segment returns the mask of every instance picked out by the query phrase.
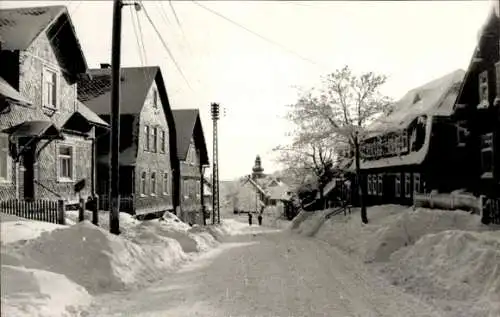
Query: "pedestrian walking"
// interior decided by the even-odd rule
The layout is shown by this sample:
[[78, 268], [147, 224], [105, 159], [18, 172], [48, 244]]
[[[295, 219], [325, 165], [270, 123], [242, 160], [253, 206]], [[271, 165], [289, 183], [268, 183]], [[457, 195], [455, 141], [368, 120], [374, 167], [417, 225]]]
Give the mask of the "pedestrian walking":
[[252, 215], [250, 211], [248, 214], [248, 218], [249, 226], [253, 225], [252, 224]]
[[263, 216], [262, 218], [262, 214], [261, 212], [258, 216], [258, 221], [260, 227], [262, 224]]

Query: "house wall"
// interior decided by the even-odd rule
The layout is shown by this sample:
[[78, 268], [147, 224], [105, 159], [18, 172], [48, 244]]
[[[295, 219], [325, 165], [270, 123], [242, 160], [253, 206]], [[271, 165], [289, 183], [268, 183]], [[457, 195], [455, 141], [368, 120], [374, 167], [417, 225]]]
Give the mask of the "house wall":
[[[483, 194], [492, 197], [500, 197], [500, 106], [495, 104], [495, 98], [500, 95], [498, 90], [500, 66], [496, 66], [500, 61], [500, 47], [498, 21], [492, 20], [489, 26], [489, 36], [482, 37], [479, 42], [479, 52], [475, 63], [471, 64], [460, 96], [457, 103], [461, 105], [460, 110], [457, 115], [457, 121], [461, 121], [466, 124], [469, 134], [464, 151], [470, 154], [464, 158], [457, 159], [457, 173], [463, 174], [463, 182], [467, 184], [467, 189], [477, 195]], [[487, 133], [493, 133], [493, 173], [486, 174], [482, 169], [481, 136]], [[487, 79], [488, 93], [486, 97], [488, 104], [482, 107], [477, 107], [481, 103], [479, 75], [487, 71]], [[468, 171], [464, 175], [464, 170]]]
[[261, 195], [257, 192], [255, 187], [248, 181], [240, 185], [236, 196], [236, 200], [234, 204], [234, 208], [241, 212], [257, 212], [261, 209], [258, 208], [258, 201]]
[[[76, 84], [70, 82], [65, 71], [60, 67], [53, 48], [44, 32], [31, 45], [27, 50], [19, 52], [19, 80], [18, 84], [20, 93], [31, 101], [34, 105], [27, 107], [13, 105], [4, 113], [0, 117], [0, 128], [4, 129], [31, 120], [41, 120], [52, 121], [59, 129], [75, 110], [76, 94]], [[39, 160], [35, 166], [35, 187], [36, 199], [53, 199], [60, 198], [73, 201], [76, 197], [74, 192], [73, 185], [82, 178], [86, 179], [86, 185], [82, 193], [85, 197], [90, 194], [91, 178], [90, 154], [91, 150], [91, 141], [81, 136], [65, 134], [66, 138], [64, 143], [72, 146], [74, 150], [73, 154], [74, 176], [72, 180], [63, 182], [57, 180], [58, 159], [57, 150], [59, 143], [53, 142], [41, 151]], [[57, 92], [58, 100], [57, 109], [47, 109], [42, 106], [42, 79], [44, 67], [47, 67], [57, 72], [57, 78], [58, 87]], [[10, 183], [0, 185], [0, 198], [5, 199], [16, 198], [16, 182], [17, 168], [16, 164], [10, 164], [12, 170]], [[13, 75], [5, 75], [12, 80], [17, 76]], [[10, 71], [16, 71], [16, 67], [12, 67]], [[18, 185], [23, 186], [22, 178]], [[15, 88], [17, 83], [11, 83]], [[39, 150], [44, 141], [38, 146]], [[22, 176], [22, 168], [19, 173]], [[22, 195], [22, 188], [19, 189]]]
[[[170, 161], [169, 136], [169, 130], [166, 118], [160, 98], [157, 99], [158, 106], [154, 108], [154, 91], [157, 91], [157, 86], [155, 82], [150, 89], [141, 112], [138, 128], [138, 146], [135, 173], [135, 203], [136, 213], [140, 214], [160, 211], [173, 210], [172, 197], [172, 173]], [[145, 133], [145, 126], [155, 127], [161, 130], [165, 131], [165, 153], [160, 153], [160, 132], [158, 132], [157, 145], [156, 153], [152, 149], [153, 139], [150, 132], [149, 140], [150, 144], [149, 150], [144, 149], [148, 139]], [[156, 176], [156, 193], [153, 193], [153, 187], [151, 181], [151, 177], [154, 172]], [[142, 173], [146, 173], [146, 179], [145, 194], [142, 193]], [[164, 174], [168, 172], [168, 188], [164, 191]]]
[[185, 160], [181, 161], [180, 165], [181, 171], [181, 182], [180, 186], [181, 206], [182, 212], [187, 215], [189, 222], [200, 224], [202, 223], [201, 212], [202, 207], [201, 202], [201, 197], [202, 175], [200, 165], [200, 156], [192, 137], [189, 147], [187, 155]]

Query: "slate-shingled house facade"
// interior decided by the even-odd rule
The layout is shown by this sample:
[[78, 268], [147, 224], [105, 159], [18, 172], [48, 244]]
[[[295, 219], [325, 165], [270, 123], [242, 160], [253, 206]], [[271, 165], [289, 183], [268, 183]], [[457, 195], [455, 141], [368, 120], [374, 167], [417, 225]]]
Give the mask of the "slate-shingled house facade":
[[180, 162], [180, 207], [181, 211], [180, 218], [184, 221], [193, 224], [203, 224], [206, 217], [202, 212], [204, 209], [204, 188], [203, 184], [204, 170], [209, 164], [208, 154], [204, 134], [198, 109], [179, 109], [173, 110], [173, 114], [176, 127], [177, 137], [177, 156]]
[[[159, 67], [127, 67], [121, 69], [120, 157], [120, 182], [121, 210], [140, 215], [170, 211], [175, 211], [179, 203], [178, 194], [179, 162], [177, 158], [175, 126], [162, 74]], [[78, 98], [91, 109], [97, 113], [106, 121], [110, 122], [111, 70], [109, 64], [102, 64], [100, 69], [92, 69], [88, 72], [93, 78], [80, 80], [78, 91]], [[101, 138], [98, 143], [97, 153], [98, 159], [98, 194], [103, 197], [101, 207], [108, 210], [107, 201], [109, 187], [109, 162], [110, 157], [109, 148], [110, 138]]]
[[361, 169], [366, 181], [367, 193], [367, 204], [393, 203], [409, 205], [413, 203], [413, 192], [422, 193], [435, 189], [444, 192], [452, 190], [457, 177], [456, 168], [450, 163], [454, 152], [454, 143], [449, 141], [454, 139], [456, 130], [452, 117], [455, 101], [458, 95], [465, 72], [460, 69], [449, 74], [410, 91], [400, 100], [394, 104], [391, 113], [369, 127], [370, 134], [363, 142], [361, 146]]
[[93, 194], [95, 169], [93, 157], [95, 137], [106, 132], [108, 124], [77, 100], [77, 79], [86, 76], [87, 64], [67, 10], [64, 6], [50, 6], [48, 7], [20, 8], [0, 10], [0, 37], [1, 41], [0, 62], [0, 197], [2, 201], [10, 199], [32, 200], [43, 199], [55, 200], [62, 199], [68, 204], [77, 203], [79, 198], [74, 188], [75, 184], [84, 180], [85, 185], [80, 193], [84, 199]]

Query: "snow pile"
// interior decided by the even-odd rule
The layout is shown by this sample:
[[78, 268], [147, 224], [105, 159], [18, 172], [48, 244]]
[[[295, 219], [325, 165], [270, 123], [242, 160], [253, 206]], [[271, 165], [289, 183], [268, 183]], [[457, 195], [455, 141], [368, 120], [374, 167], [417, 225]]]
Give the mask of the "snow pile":
[[66, 228], [66, 226], [45, 222], [19, 220], [15, 221], [0, 222], [1, 244], [5, 244], [12, 243], [18, 241], [29, 240], [38, 238], [43, 232], [49, 232], [58, 229]]
[[[393, 284], [402, 286], [409, 291], [424, 297], [428, 300], [441, 301], [447, 309], [452, 311], [452, 316], [500, 316], [500, 232], [487, 232], [479, 233], [456, 230], [451, 230], [433, 234], [425, 235], [410, 248], [404, 248], [392, 254], [390, 258], [391, 263], [381, 271], [387, 273]], [[465, 309], [473, 303], [480, 303], [472, 306], [472, 312]]]
[[45, 271], [24, 268], [6, 265], [2, 265], [1, 270], [1, 278], [2, 282], [1, 293], [2, 316], [18, 316], [49, 317], [68, 316], [71, 312], [74, 316], [79, 309], [90, 304], [91, 297], [86, 290], [82, 287], [69, 280], [63, 275]]
[[[134, 227], [141, 222], [128, 213], [124, 212], [119, 212], [119, 220], [120, 226], [124, 231]], [[109, 231], [110, 216], [108, 211], [98, 211], [98, 226], [108, 231]], [[66, 224], [71, 225], [75, 224], [79, 222], [79, 211], [76, 210], [66, 211]], [[92, 211], [88, 210], [84, 210], [84, 220], [92, 221]]]
[[480, 216], [463, 211], [433, 210], [422, 208], [415, 209], [396, 205], [382, 205], [368, 208], [369, 224], [361, 224], [359, 209], [354, 209], [351, 215], [336, 215], [327, 220], [325, 216], [330, 211], [302, 212], [292, 221], [291, 230], [302, 235], [313, 236], [339, 248], [350, 255], [373, 265], [372, 267], [378, 274], [382, 273], [394, 284], [424, 299], [445, 311], [454, 317], [489, 317], [500, 316], [500, 232], [496, 226], [484, 226], [480, 221]]
[[172, 239], [163, 238], [163, 240], [154, 234], [150, 235], [151, 240], [161, 240], [161, 244], [141, 246], [119, 236], [113, 235], [101, 228], [85, 221], [73, 226], [48, 233], [43, 233], [38, 239], [29, 241], [8, 251], [10, 263], [14, 261], [27, 267], [46, 270], [66, 275], [70, 279], [86, 288], [91, 294], [95, 294], [135, 286], [140, 286], [160, 278], [164, 273], [177, 267], [187, 259], [178, 242]]

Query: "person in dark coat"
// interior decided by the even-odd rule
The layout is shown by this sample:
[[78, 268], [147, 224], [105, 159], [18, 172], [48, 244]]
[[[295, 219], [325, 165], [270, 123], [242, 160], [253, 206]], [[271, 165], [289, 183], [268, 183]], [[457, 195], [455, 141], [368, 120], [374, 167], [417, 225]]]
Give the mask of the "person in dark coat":
[[252, 224], [252, 215], [250, 211], [248, 214], [248, 218], [249, 226], [253, 225]]
[[262, 218], [262, 214], [261, 212], [258, 216], [258, 222], [260, 227], [262, 225], [262, 221], [263, 217]]

